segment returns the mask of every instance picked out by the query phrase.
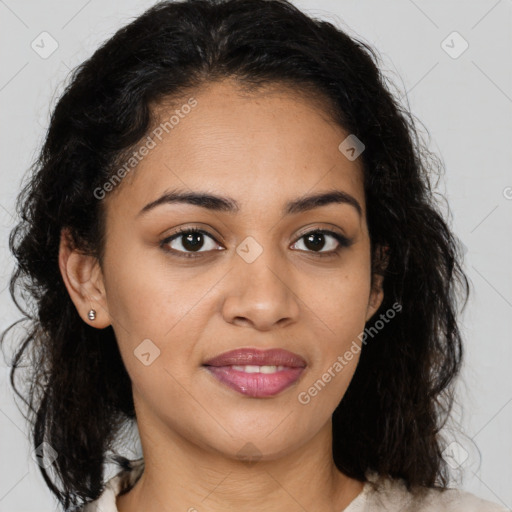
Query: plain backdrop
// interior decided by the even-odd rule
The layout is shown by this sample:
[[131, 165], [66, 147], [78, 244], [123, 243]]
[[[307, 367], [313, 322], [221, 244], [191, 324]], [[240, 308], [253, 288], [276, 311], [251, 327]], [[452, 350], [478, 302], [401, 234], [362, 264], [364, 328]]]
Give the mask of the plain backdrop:
[[[357, 0], [297, 0], [293, 3], [315, 16], [327, 19], [376, 47], [381, 54], [383, 71], [402, 89], [402, 97], [430, 134], [429, 148], [441, 155], [446, 168], [437, 190], [448, 199], [452, 228], [466, 247], [465, 268], [472, 286], [472, 297], [461, 317], [466, 349], [466, 360], [458, 388], [458, 402], [453, 418], [462, 425], [462, 433], [447, 428], [445, 435], [454, 442], [446, 453], [454, 470], [454, 485], [512, 508], [512, 381], [510, 367], [512, 360], [512, 273], [510, 268], [512, 247], [512, 0], [449, 1], [445, 0]], [[8, 249], [8, 235], [15, 222], [14, 203], [23, 176], [35, 158], [47, 128], [50, 112], [63, 89], [69, 71], [91, 55], [99, 44], [154, 3], [146, 0], [69, 0], [65, 2], [33, 0], [0, 0], [0, 113], [0, 183], [0, 330], [20, 317], [9, 296], [7, 284], [14, 264]], [[6, 363], [0, 357], [0, 512], [44, 512], [58, 509], [39, 472], [26, 434], [27, 428], [13, 400]]]

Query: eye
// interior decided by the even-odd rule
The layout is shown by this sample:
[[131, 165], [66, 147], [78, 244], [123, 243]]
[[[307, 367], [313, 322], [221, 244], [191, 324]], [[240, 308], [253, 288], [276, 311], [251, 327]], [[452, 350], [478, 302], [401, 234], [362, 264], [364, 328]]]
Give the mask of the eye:
[[[215, 247], [219, 245], [213, 236], [204, 230], [195, 228], [188, 228], [184, 229], [180, 229], [175, 233], [160, 242], [160, 247], [167, 252], [180, 257], [194, 258], [201, 257], [198, 253], [207, 252], [214, 250], [222, 250]], [[298, 244], [302, 243], [305, 248], [297, 248], [302, 251], [315, 253], [321, 257], [335, 256], [342, 248], [351, 246], [353, 241], [340, 234], [333, 231], [322, 229], [316, 229], [301, 235], [298, 241], [293, 244], [292, 248]]]
[[[348, 247], [352, 244], [352, 241], [340, 234], [329, 230], [317, 229], [304, 234], [293, 244], [295, 245], [301, 242], [305, 249], [299, 248], [299, 250], [304, 250], [308, 252], [316, 252], [320, 256], [332, 256], [339, 252], [341, 248]], [[328, 250], [322, 250], [326, 248]]]
[[181, 229], [176, 233], [171, 236], [166, 238], [159, 243], [162, 249], [168, 252], [171, 252], [178, 256], [191, 258], [198, 257], [192, 253], [207, 252], [215, 249], [216, 242], [212, 235], [203, 230], [192, 228]]

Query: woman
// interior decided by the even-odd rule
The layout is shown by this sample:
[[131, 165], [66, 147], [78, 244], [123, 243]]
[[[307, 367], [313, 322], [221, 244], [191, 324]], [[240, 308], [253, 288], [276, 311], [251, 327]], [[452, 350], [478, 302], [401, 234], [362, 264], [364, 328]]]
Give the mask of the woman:
[[[253, 510], [291, 511], [422, 510], [498, 511], [505, 509], [465, 492], [447, 488], [449, 476], [439, 432], [452, 407], [454, 379], [459, 372], [463, 349], [456, 316], [458, 299], [468, 297], [468, 282], [461, 268], [458, 243], [434, 204], [429, 174], [437, 161], [419, 141], [411, 115], [402, 109], [386, 87], [373, 50], [326, 22], [313, 20], [284, 0], [192, 0], [159, 3], [113, 36], [77, 70], [56, 108], [33, 177], [18, 199], [22, 220], [11, 235], [11, 248], [19, 263], [11, 284], [31, 293], [37, 307], [28, 333], [15, 358], [12, 378], [25, 352], [35, 355], [29, 398], [34, 444], [49, 461], [40, 471], [65, 510], [120, 512]], [[113, 448], [129, 424], [137, 425], [143, 457], [131, 461]], [[105, 464], [114, 461], [121, 471], [105, 482]]]

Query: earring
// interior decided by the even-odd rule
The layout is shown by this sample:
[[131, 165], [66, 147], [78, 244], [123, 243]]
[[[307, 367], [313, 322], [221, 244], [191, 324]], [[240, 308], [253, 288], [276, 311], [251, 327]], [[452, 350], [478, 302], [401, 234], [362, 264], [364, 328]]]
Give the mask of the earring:
[[96, 316], [96, 311], [94, 309], [90, 309], [88, 313], [88, 317], [91, 321], [95, 320]]

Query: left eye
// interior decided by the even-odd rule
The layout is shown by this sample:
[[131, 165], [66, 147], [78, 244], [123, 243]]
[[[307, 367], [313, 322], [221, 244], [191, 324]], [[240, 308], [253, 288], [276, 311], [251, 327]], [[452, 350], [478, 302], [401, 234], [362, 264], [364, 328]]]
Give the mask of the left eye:
[[[349, 241], [343, 236], [331, 231], [325, 230], [315, 230], [301, 236], [297, 242], [293, 245], [297, 245], [300, 241], [307, 249], [299, 249], [313, 252], [328, 253], [334, 253], [338, 251], [340, 247], [346, 247], [349, 245]], [[331, 241], [327, 243], [325, 241], [326, 237], [331, 239]], [[327, 245], [327, 250], [324, 250]]]

